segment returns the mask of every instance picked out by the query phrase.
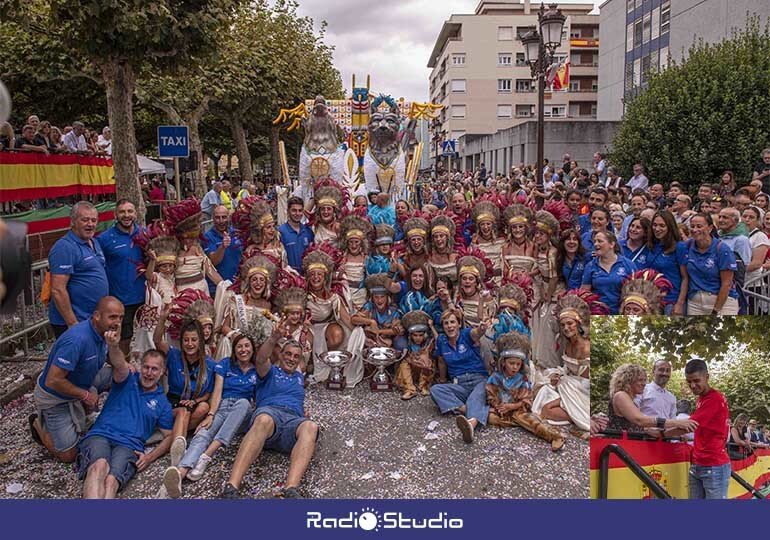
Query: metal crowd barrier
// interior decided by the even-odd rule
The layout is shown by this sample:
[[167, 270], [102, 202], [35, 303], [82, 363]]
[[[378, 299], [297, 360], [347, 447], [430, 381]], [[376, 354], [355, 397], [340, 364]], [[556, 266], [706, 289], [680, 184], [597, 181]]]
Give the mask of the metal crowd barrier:
[[748, 315], [766, 315], [770, 314], [770, 271], [767, 271], [752, 279], [746, 280], [743, 289], [749, 303]]

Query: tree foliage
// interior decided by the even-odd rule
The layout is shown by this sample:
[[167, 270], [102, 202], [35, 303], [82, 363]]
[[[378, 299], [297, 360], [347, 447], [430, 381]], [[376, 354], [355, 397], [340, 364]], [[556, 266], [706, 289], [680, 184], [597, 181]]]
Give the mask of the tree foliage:
[[733, 413], [748, 412], [764, 421], [770, 421], [770, 342], [766, 317], [646, 317], [642, 318], [624, 317], [594, 317], [591, 323], [591, 406], [593, 412], [606, 412], [610, 377], [617, 367], [624, 363], [635, 363], [644, 366], [650, 375], [654, 361], [661, 359], [669, 360], [674, 368], [668, 388], [679, 397], [692, 397], [684, 381], [683, 368], [691, 357], [700, 357], [708, 362], [712, 379], [712, 385], [727, 395]]
[[695, 43], [682, 63], [672, 65], [661, 72], [650, 74], [648, 87], [628, 103], [622, 124], [613, 142], [611, 159], [630, 177], [633, 164], [640, 162], [646, 164], [650, 178], [662, 182], [678, 180], [694, 191], [701, 182], [716, 181], [724, 170], [732, 169], [740, 179], [749, 181], [753, 167], [759, 160], [761, 150], [770, 144], [770, 25], [761, 30], [758, 19], [750, 17], [744, 29], [718, 44]]

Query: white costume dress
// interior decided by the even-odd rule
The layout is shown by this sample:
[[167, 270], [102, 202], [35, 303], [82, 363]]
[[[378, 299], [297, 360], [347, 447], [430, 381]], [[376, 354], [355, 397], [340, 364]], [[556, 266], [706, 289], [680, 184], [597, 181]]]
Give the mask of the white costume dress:
[[[563, 367], [546, 369], [543, 374], [546, 380], [553, 374], [557, 373], [562, 375], [559, 384], [555, 387], [548, 383], [541, 387], [534, 400], [531, 411], [540, 416], [543, 408], [547, 404], [556, 400], [561, 400], [561, 408], [565, 410], [576, 426], [580, 429], [586, 431], [590, 431], [590, 382], [588, 378], [581, 376], [589, 369], [590, 359], [577, 360], [566, 355], [562, 356], [564, 363]], [[570, 422], [547, 421], [555, 425], [565, 425]]]

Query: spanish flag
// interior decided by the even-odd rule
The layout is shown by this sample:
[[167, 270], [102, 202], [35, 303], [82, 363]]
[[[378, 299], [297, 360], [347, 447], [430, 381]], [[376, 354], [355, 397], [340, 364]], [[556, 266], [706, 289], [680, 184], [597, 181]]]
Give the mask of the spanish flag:
[[570, 76], [570, 62], [568, 59], [567, 61], [558, 65], [553, 67], [553, 78], [552, 87], [554, 91], [558, 90], [567, 89], [569, 88]]

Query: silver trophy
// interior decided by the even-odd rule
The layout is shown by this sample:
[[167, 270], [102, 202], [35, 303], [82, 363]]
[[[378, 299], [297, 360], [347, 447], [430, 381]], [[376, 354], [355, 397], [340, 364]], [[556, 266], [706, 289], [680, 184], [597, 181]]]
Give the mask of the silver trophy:
[[318, 358], [332, 370], [327, 380], [326, 385], [328, 389], [339, 390], [343, 390], [346, 386], [346, 381], [342, 370], [353, 358], [353, 353], [346, 351], [333, 350], [321, 353]]
[[390, 376], [385, 370], [388, 366], [402, 359], [406, 351], [400, 355], [395, 349], [387, 347], [372, 347], [366, 352], [365, 361], [377, 368], [370, 383], [370, 387], [372, 391], [389, 391], [393, 389], [393, 383]]

